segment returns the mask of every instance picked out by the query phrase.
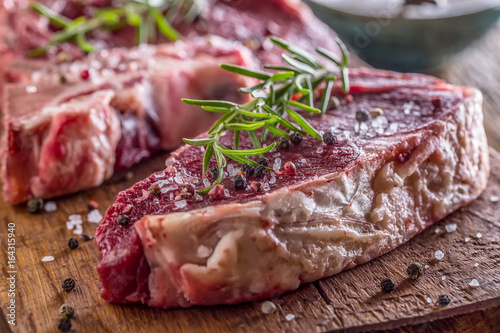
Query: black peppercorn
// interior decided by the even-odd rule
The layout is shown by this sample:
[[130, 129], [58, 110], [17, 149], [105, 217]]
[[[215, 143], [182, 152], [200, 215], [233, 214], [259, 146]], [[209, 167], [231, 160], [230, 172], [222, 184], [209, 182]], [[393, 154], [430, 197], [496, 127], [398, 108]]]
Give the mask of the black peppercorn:
[[254, 175], [255, 171], [255, 169], [251, 164], [247, 163], [242, 165], [241, 170], [242, 171], [246, 173], [246, 178], [252, 177]]
[[123, 226], [127, 226], [130, 222], [130, 220], [128, 216], [126, 215], [120, 215], [118, 219], [118, 223]]
[[232, 178], [232, 183], [233, 187], [237, 190], [241, 190], [245, 189], [246, 185], [246, 178], [242, 175], [237, 175]]
[[148, 189], [148, 190], [153, 196], [157, 197], [161, 194], [161, 190], [158, 184], [154, 183]]
[[337, 142], [337, 138], [330, 132], [325, 132], [323, 135], [323, 139], [324, 143], [328, 145], [332, 145], [333, 143]]
[[85, 241], [89, 241], [93, 239], [93, 237], [87, 234], [83, 234], [81, 237], [82, 240]]
[[438, 305], [443, 306], [444, 306], [448, 305], [451, 301], [451, 300], [450, 296], [446, 295], [439, 295], [438, 300]]
[[279, 149], [284, 150], [288, 149], [289, 147], [289, 142], [287, 138], [285, 137], [281, 137], [277, 140], [276, 144]]
[[77, 239], [72, 237], [72, 238], [69, 239], [68, 243], [68, 247], [73, 250], [76, 249], [79, 245], [79, 243]]
[[42, 211], [44, 204], [44, 203], [42, 199], [30, 199], [27, 204], [27, 209], [29, 213], [34, 214], [40, 213]]
[[412, 262], [407, 268], [407, 272], [410, 278], [414, 280], [419, 278], [419, 277], [423, 275], [423, 268], [421, 264], [416, 262]]
[[329, 109], [338, 109], [340, 106], [340, 101], [336, 96], [332, 96], [330, 99], [328, 106]]
[[259, 165], [255, 170], [255, 177], [260, 178], [264, 177], [266, 173], [267, 169], [266, 166], [262, 165]]
[[206, 173], [206, 177], [210, 180], [214, 180], [218, 179], [219, 175], [219, 170], [216, 166], [213, 166], [209, 167]]
[[263, 166], [268, 167], [269, 165], [269, 160], [267, 158], [263, 157], [262, 157], [256, 162], [259, 164]]
[[195, 187], [189, 184], [188, 185], [184, 185], [181, 189], [180, 193], [180, 197], [185, 200], [189, 199], [190, 198], [194, 195], [195, 191]]
[[67, 278], [69, 279], [65, 279], [62, 284], [62, 288], [66, 291], [70, 291], [75, 288], [76, 284], [76, 281], [72, 278]]
[[65, 304], [61, 306], [59, 310], [60, 313], [63, 318], [69, 318], [73, 317], [74, 313], [74, 309], [69, 305], [67, 304]]
[[386, 278], [381, 281], [381, 287], [384, 292], [390, 292], [394, 290], [395, 284], [393, 280], [389, 278]]
[[72, 325], [70, 319], [66, 318], [61, 318], [58, 325], [58, 329], [62, 332], [69, 332], [71, 329]]
[[295, 133], [290, 134], [290, 141], [295, 145], [301, 144], [303, 137], [300, 133], [294, 132]]
[[369, 114], [366, 110], [361, 109], [361, 110], [356, 111], [356, 120], [359, 122], [364, 122], [368, 121], [370, 115]]

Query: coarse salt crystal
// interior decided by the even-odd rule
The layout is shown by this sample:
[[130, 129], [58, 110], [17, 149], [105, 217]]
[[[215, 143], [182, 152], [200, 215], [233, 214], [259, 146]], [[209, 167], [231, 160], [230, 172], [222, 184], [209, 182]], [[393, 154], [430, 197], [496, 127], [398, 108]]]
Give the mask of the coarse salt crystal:
[[175, 207], [179, 209], [183, 208], [187, 206], [187, 204], [186, 200], [179, 200], [181, 201], [176, 201], [175, 203]]
[[452, 233], [452, 232], [456, 231], [457, 227], [457, 224], [453, 223], [454, 224], [449, 224], [445, 226], [445, 228], [448, 233]]
[[269, 181], [269, 184], [275, 184], [276, 182], [276, 177], [272, 176]]
[[440, 260], [444, 257], [444, 253], [442, 251], [438, 250], [435, 253], [435, 258], [439, 260]]
[[295, 317], [295, 315], [291, 314], [287, 314], [285, 317], [286, 320], [289, 321], [293, 320]]
[[475, 287], [480, 286], [480, 285], [477, 279], [472, 279], [469, 284], [469, 286]]
[[90, 211], [87, 217], [88, 222], [93, 223], [98, 223], [102, 220], [102, 216], [98, 210], [96, 209], [92, 209], [94, 210]]
[[323, 153], [324, 149], [323, 151], [323, 147], [318, 147], [318, 150], [317, 148], [316, 153], [320, 154]]
[[45, 211], [51, 213], [49, 212], [53, 212], [57, 210], [57, 206], [55, 202], [53, 201], [49, 201], [45, 203], [44, 208]]
[[80, 214], [71, 214], [73, 215], [69, 215], [68, 219], [71, 221], [82, 221], [82, 218]]
[[430, 303], [428, 304], [432, 303], [432, 299], [429, 297], [426, 298], [427, 303]]
[[54, 261], [54, 257], [52, 256], [46, 256], [42, 258], [42, 262], [49, 262]]
[[467, 243], [468, 242], [471, 240], [470, 237], [465, 237], [464, 241]]
[[442, 276], [442, 279], [443, 281], [446, 280], [446, 276]]
[[195, 201], [202, 201], [203, 199], [203, 197], [197, 193], [195, 193], [195, 195], [193, 197]]
[[476, 263], [475, 262], [474, 267], [478, 267], [479, 265], [480, 264]]
[[265, 182], [267, 183], [264, 183], [263, 190], [264, 191], [269, 191], [270, 189], [269, 183]]
[[171, 202], [174, 198], [174, 195], [175, 194], [171, 193], [169, 195], [169, 199]]
[[435, 231], [436, 235], [437, 234], [441, 232], [441, 229], [440, 228], [436, 228]]
[[234, 168], [235, 167], [231, 164], [230, 163], [227, 167], [227, 171], [230, 177], [232, 177], [237, 174], [238, 170]]
[[275, 171], [280, 169], [281, 167], [281, 160], [280, 158], [276, 158], [274, 161], [273, 166], [273, 170]]
[[500, 201], [500, 200], [499, 196], [491, 196], [490, 198], [490, 202], [495, 203]]
[[425, 265], [424, 268], [426, 269], [430, 267], [429, 265]]
[[83, 233], [83, 229], [81, 225], [82, 224], [77, 224], [75, 227], [74, 231], [73, 229], [73, 234], [81, 235]]
[[281, 153], [278, 152], [278, 153], [272, 155], [273, 159], [274, 158], [281, 156]]
[[224, 193], [226, 197], [230, 197], [230, 193], [228, 189], [224, 189]]
[[210, 181], [206, 178], [204, 178], [203, 181], [203, 183], [205, 187], [209, 187], [210, 185]]
[[275, 312], [276, 310], [276, 306], [273, 302], [269, 301], [265, 301], [261, 306], [261, 311], [265, 314], [271, 314]]
[[479, 231], [476, 235], [476, 238], [479, 238], [477, 239], [482, 238], [482, 235]]
[[66, 224], [68, 230], [72, 230], [74, 227], [74, 225], [71, 221], [67, 221]]
[[182, 184], [183, 182], [183, 178], [179, 176], [175, 176], [174, 179], [174, 181], [178, 184]]

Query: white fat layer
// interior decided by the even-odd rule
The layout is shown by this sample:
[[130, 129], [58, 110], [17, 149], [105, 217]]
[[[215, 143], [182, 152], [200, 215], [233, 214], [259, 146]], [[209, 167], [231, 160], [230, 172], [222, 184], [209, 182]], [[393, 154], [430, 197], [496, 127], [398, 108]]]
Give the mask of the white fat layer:
[[[140, 235], [148, 262], [154, 269], [150, 277], [151, 306], [168, 308], [175, 306], [204, 305], [241, 302], [271, 296], [298, 288], [301, 284], [332, 275], [366, 262], [404, 243], [428, 226], [477, 197], [485, 187], [489, 172], [488, 149], [482, 124], [481, 94], [471, 89], [466, 104], [459, 108], [448, 122], [439, 121], [408, 135], [379, 139], [377, 144], [363, 150], [360, 158], [343, 172], [324, 176], [292, 188], [285, 188], [266, 194], [260, 201], [238, 204], [223, 205], [163, 216], [148, 216], [135, 225]], [[402, 164], [394, 157], [394, 152], [411, 152], [409, 160]]]

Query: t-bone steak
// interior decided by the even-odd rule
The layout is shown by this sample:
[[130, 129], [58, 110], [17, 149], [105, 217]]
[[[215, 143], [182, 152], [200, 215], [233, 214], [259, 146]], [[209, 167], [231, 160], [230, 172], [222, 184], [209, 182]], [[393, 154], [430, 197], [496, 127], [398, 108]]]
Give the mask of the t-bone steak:
[[[200, 190], [205, 187], [201, 169], [203, 150], [198, 147], [185, 146], [174, 152], [166, 162], [167, 167], [119, 194], [117, 200], [107, 211], [96, 233], [101, 256], [98, 266], [101, 296], [107, 301], [123, 303], [141, 303], [164, 309], [197, 305], [231, 304], [262, 299], [297, 289], [300, 285], [330, 276], [364, 263], [399, 246], [432, 224], [478, 197], [485, 187], [489, 173], [488, 147], [482, 122], [482, 96], [476, 89], [449, 85], [433, 77], [414, 74], [400, 74], [377, 70], [359, 69], [350, 71], [352, 102], [341, 97], [340, 106], [324, 115], [303, 115], [321, 132], [332, 131], [338, 142], [329, 145], [310, 137], [286, 150], [276, 150], [266, 154], [272, 168], [263, 178], [249, 177], [248, 182], [263, 182], [262, 191], [257, 193], [249, 185], [243, 190], [234, 190], [230, 179], [241, 166], [229, 161], [222, 184], [226, 190], [222, 198], [214, 199], [205, 194], [186, 195], [183, 191], [188, 184]], [[355, 113], [362, 109], [369, 112], [381, 107], [383, 114], [359, 123]], [[295, 175], [283, 172], [283, 164], [290, 161], [296, 165]], [[251, 149], [250, 139], [242, 135], [240, 142], [242, 149]], [[223, 144], [231, 146], [232, 138], [229, 134], [221, 138]]]
[[[271, 34], [288, 40], [306, 48], [321, 46], [336, 52], [334, 33], [312, 15], [311, 11], [298, 0], [267, 0], [201, 1], [204, 8], [197, 20], [190, 25], [174, 23], [183, 36], [182, 42], [169, 43], [159, 38], [160, 45], [131, 48], [137, 38], [133, 29], [125, 29], [109, 34], [89, 34], [88, 38], [102, 49], [96, 54], [84, 55], [76, 45], [65, 43], [53, 48], [41, 59], [25, 58], [26, 51], [45, 45], [55, 33], [48, 20], [29, 8], [30, 1], [0, 1], [0, 98], [3, 94], [3, 130], [1, 162], [4, 198], [6, 202], [13, 204], [22, 203], [34, 197], [50, 198], [98, 186], [116, 171], [125, 169], [149, 156], [156, 151], [176, 149], [183, 138], [195, 136], [207, 129], [218, 114], [209, 114], [180, 102], [182, 97], [202, 99], [226, 99], [241, 103], [246, 96], [237, 93], [237, 88], [247, 83], [242, 77], [217, 68], [222, 62], [251, 68], [256, 63], [279, 64], [281, 51], [266, 38]], [[108, 6], [112, 2], [104, 0], [65, 1], [45, 0], [44, 4], [68, 17], [91, 13], [92, 6]]]
[[[80, 61], [56, 66], [51, 66], [42, 61], [29, 68], [13, 63], [11, 69], [20, 84], [5, 86], [1, 162], [5, 202], [20, 203], [33, 197], [48, 198], [70, 193], [100, 185], [116, 171], [122, 170], [146, 158], [159, 149], [168, 150], [176, 148], [184, 136], [196, 136], [210, 126], [217, 118], [195, 107], [188, 106], [181, 102], [181, 97], [190, 96], [207, 99], [222, 98], [243, 102], [247, 97], [234, 91], [234, 87], [243, 86], [248, 82], [237, 75], [220, 69], [220, 63], [230, 63], [242, 66], [252, 66], [254, 60], [247, 48], [231, 45], [226, 49], [226, 42], [214, 37], [208, 44], [205, 37], [199, 41], [143, 47], [136, 49], [115, 49], [97, 54]], [[91, 79], [83, 82], [80, 78], [80, 72], [88, 68], [89, 62], [97, 68], [90, 71]], [[57, 85], [62, 76], [67, 83]], [[39, 73], [34, 79], [28, 72]]]

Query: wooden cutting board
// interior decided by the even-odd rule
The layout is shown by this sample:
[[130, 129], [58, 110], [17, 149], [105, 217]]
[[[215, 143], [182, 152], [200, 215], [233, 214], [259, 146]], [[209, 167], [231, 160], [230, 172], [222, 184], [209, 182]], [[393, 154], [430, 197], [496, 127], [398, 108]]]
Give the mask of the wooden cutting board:
[[[325, 332], [341, 329], [353, 331], [372, 329], [388, 329], [491, 308], [497, 313], [500, 305], [500, 202], [493, 202], [494, 196], [500, 196], [500, 154], [491, 151], [492, 172], [488, 188], [478, 200], [431, 227], [408, 243], [376, 260], [340, 274], [303, 287], [296, 291], [272, 299], [278, 308], [274, 314], [266, 315], [261, 312], [261, 301], [232, 306], [202, 307], [164, 311], [141, 306], [109, 304], [100, 299], [98, 291], [98, 278], [95, 268], [100, 253], [94, 241], [80, 242], [80, 247], [71, 251], [66, 244], [72, 233], [65, 224], [70, 214], [82, 214], [84, 232], [93, 235], [97, 225], [87, 222], [87, 203], [91, 200], [98, 201], [101, 214], [114, 200], [117, 193], [149, 175], [152, 171], [162, 169], [166, 155], [161, 155], [135, 168], [133, 176], [116, 178], [99, 188], [57, 200], [58, 211], [36, 215], [29, 214], [24, 207], [11, 207], [0, 200], [2, 264], [0, 294], [0, 301], [3, 314], [0, 318], [0, 332], [57, 332], [60, 306], [65, 303], [72, 305], [77, 313], [73, 322], [73, 332]], [[16, 326], [8, 325], [6, 316], [9, 302], [7, 279], [9, 270], [15, 270]], [[15, 223], [16, 255], [15, 268], [6, 267], [8, 223]], [[414, 260], [427, 266], [424, 276], [416, 281], [406, 278], [406, 266]], [[380, 282], [385, 276], [396, 280], [396, 290], [388, 294], [380, 291]], [[61, 282], [68, 277], [76, 278], [77, 287], [71, 292], [62, 291]], [[450, 306], [440, 307], [435, 304], [439, 294], [449, 294], [452, 300]], [[444, 258], [438, 261], [434, 256], [437, 249], [445, 253]], [[445, 226], [457, 224], [456, 232], [447, 233]], [[53, 262], [41, 262], [44, 256], [54, 256]], [[469, 286], [473, 279], [478, 280], [479, 286]]]

